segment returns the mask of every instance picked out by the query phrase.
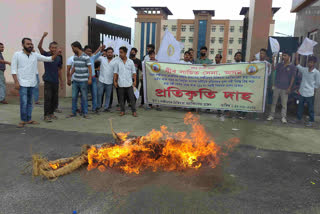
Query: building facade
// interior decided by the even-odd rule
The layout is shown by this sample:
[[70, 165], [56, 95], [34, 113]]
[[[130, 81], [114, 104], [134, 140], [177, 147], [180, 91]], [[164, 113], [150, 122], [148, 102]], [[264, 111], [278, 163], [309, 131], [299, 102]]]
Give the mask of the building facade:
[[[63, 50], [62, 55], [64, 62], [63, 72], [64, 74], [64, 83], [66, 83], [66, 59], [70, 56], [74, 55], [70, 46], [73, 41], [78, 41], [83, 45], [88, 44], [88, 17], [96, 17], [96, 14], [105, 14], [105, 8], [98, 4], [93, 0], [30, 0], [26, 1], [6, 0], [1, 1], [0, 13], [3, 17], [0, 21], [0, 26], [6, 30], [1, 33], [0, 40], [5, 46], [4, 57], [7, 61], [11, 61], [14, 52], [22, 50], [21, 42], [22, 38], [27, 37], [31, 38], [37, 52], [39, 52], [37, 46], [44, 32], [48, 32], [48, 35], [44, 41], [43, 48], [48, 51], [48, 46], [51, 41], [56, 41]], [[17, 92], [13, 90], [14, 84], [9, 65], [5, 73], [7, 85], [7, 90], [8, 94], [13, 94]], [[38, 63], [38, 68], [40, 80], [40, 95], [43, 94], [42, 76], [44, 72], [44, 67], [43, 63]], [[71, 88], [65, 84], [62, 90], [60, 89], [60, 96], [66, 96], [71, 95]]]
[[[294, 35], [295, 37], [299, 37], [301, 43], [306, 37], [319, 43], [314, 48], [314, 54], [318, 60], [316, 67], [319, 71], [320, 67], [319, 65], [320, 55], [320, 1], [316, 0], [293, 0], [291, 12], [296, 13], [296, 17]], [[320, 116], [320, 89], [318, 89], [315, 98], [315, 112], [317, 116]], [[300, 63], [306, 67], [307, 57], [300, 57]]]
[[[194, 10], [194, 19], [168, 19], [168, 16], [173, 14], [167, 7], [133, 7], [137, 12], [137, 17], [135, 21], [135, 35], [134, 46], [140, 50], [140, 55], [141, 59], [146, 53], [146, 45], [151, 43], [155, 45], [156, 51], [159, 49], [160, 43], [166, 29], [168, 29], [175, 37], [180, 42], [184, 43], [184, 47], [183, 51], [193, 48], [195, 50], [195, 54], [198, 55], [199, 51], [202, 46], [206, 46], [208, 49], [208, 57], [214, 60], [214, 56], [219, 53], [223, 56], [222, 63], [229, 63], [233, 62], [234, 54], [239, 51], [242, 52], [243, 32], [243, 20], [223, 20], [213, 19], [215, 13], [214, 10]], [[270, 29], [270, 35], [273, 35], [274, 23], [272, 21]]]

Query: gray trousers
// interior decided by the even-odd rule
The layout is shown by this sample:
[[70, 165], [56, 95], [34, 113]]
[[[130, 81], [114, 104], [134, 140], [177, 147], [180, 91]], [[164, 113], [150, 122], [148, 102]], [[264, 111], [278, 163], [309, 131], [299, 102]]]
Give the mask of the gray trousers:
[[0, 70], [0, 101], [1, 101], [5, 100], [6, 94], [6, 86], [4, 74], [4, 71]]
[[273, 99], [271, 107], [271, 116], [273, 116], [274, 118], [276, 106], [278, 101], [279, 97], [281, 98], [281, 103], [282, 107], [281, 114], [282, 118], [286, 118], [287, 112], [287, 107], [288, 97], [287, 90], [283, 89], [280, 89], [275, 87], [273, 91]]

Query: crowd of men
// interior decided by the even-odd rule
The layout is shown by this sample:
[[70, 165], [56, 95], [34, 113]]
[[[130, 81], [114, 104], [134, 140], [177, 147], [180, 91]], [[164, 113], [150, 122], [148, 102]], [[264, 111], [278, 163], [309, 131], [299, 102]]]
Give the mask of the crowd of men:
[[[135, 91], [139, 89], [140, 84], [141, 107], [148, 109], [154, 108], [161, 111], [160, 106], [144, 105], [143, 73], [142, 69], [146, 61], [156, 61], [155, 47], [152, 43], [147, 46], [147, 54], [142, 61], [136, 57], [138, 50], [133, 47], [128, 55], [128, 49], [124, 46], [119, 48], [119, 56], [115, 56], [112, 47], [101, 46], [94, 53], [90, 45], [84, 47], [77, 41], [70, 44], [74, 55], [67, 59], [67, 85], [72, 86], [72, 111], [68, 118], [75, 117], [79, 114], [87, 119], [89, 111], [88, 96], [90, 90], [92, 102], [92, 112], [96, 114], [100, 112], [110, 112], [113, 100], [113, 90], [116, 90], [120, 116], [125, 116], [126, 101], [130, 106], [133, 116], [137, 118]], [[14, 54], [11, 63], [3, 58], [4, 45], [0, 42], [0, 103], [7, 105], [4, 73], [7, 65], [11, 66], [11, 73], [14, 79], [15, 89], [19, 90], [20, 98], [20, 115], [21, 121], [17, 127], [23, 127], [27, 124], [39, 124], [32, 119], [32, 110], [33, 102], [38, 103], [39, 91], [39, 76], [37, 66], [38, 61], [44, 62], [45, 73], [42, 77], [44, 82], [44, 121], [51, 122], [56, 119], [55, 112], [62, 112], [58, 109], [59, 89], [64, 88], [62, 71], [63, 61], [61, 54], [61, 50], [56, 42], [50, 42], [48, 52], [42, 48], [43, 41], [49, 33], [44, 33], [38, 45], [39, 53], [35, 52], [31, 38], [23, 38], [22, 43], [23, 50]], [[317, 60], [313, 55], [308, 57], [307, 67], [302, 67], [299, 63], [299, 55], [295, 56], [295, 65], [291, 62], [290, 53], [282, 50], [282, 61], [274, 66], [267, 61], [267, 50], [262, 48], [259, 59], [253, 62], [266, 62], [268, 77], [274, 69], [276, 73], [272, 86], [273, 96], [270, 115], [267, 120], [274, 120], [276, 107], [279, 97], [282, 105], [281, 116], [282, 123], [287, 123], [287, 108], [288, 96], [293, 89], [296, 75], [302, 74], [302, 80], [298, 92], [299, 96], [297, 118], [294, 122], [302, 122], [305, 102], [308, 106], [309, 120], [306, 126], [311, 126], [314, 121], [314, 90], [320, 86], [320, 73], [315, 67]], [[205, 66], [211, 64], [221, 64], [223, 56], [219, 53], [215, 57], [215, 62], [209, 59], [206, 47], [201, 47], [199, 58], [194, 59], [194, 50], [190, 49], [184, 53], [184, 58], [179, 62], [185, 64], [201, 64]], [[243, 57], [241, 52], [237, 52], [234, 56], [234, 63], [243, 63]], [[246, 119], [246, 112], [237, 112], [240, 119]], [[223, 112], [219, 110], [218, 115], [228, 114], [229, 110]], [[80, 107], [78, 103], [78, 97], [80, 97]]]

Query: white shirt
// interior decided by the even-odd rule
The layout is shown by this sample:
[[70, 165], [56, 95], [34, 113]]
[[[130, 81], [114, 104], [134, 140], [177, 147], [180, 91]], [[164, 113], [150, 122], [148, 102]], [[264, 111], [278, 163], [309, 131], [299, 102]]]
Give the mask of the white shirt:
[[298, 65], [296, 66], [298, 70], [302, 75], [302, 82], [301, 82], [299, 91], [302, 96], [305, 97], [310, 97], [314, 96], [314, 89], [319, 87], [320, 85], [320, 74], [318, 70], [314, 68], [310, 73], [308, 67], [303, 67], [300, 65]]
[[148, 54], [144, 57], [143, 61], [150, 61], [150, 58]]
[[116, 58], [112, 59], [109, 63], [109, 61], [107, 57], [100, 56], [100, 57], [96, 60], [101, 62], [100, 69], [100, 73], [99, 80], [101, 83], [108, 84], [113, 84], [113, 80], [114, 72], [115, 61], [119, 59]]
[[125, 64], [124, 64], [122, 59], [120, 58], [118, 58], [114, 63], [114, 73], [118, 74], [118, 83], [119, 87], [131, 87], [133, 84], [132, 80], [133, 76], [136, 72], [135, 66], [133, 61], [131, 59], [127, 58], [127, 60]]
[[266, 68], [268, 76], [272, 75], [271, 74], [271, 70], [272, 70], [271, 66], [271, 62], [270, 64], [267, 60], [262, 61], [258, 60], [254, 60], [256, 61], [252, 61], [256, 63], [262, 62], [266, 62], [266, 64], [267, 68]]
[[18, 51], [20, 52], [16, 52], [13, 56], [11, 68], [11, 74], [16, 74], [19, 82], [20, 86], [25, 87], [35, 87], [37, 84], [37, 80], [36, 75], [38, 74], [37, 63], [39, 61], [48, 62], [52, 62], [52, 56], [47, 57], [40, 54], [39, 53], [31, 52], [29, 56], [22, 51]]
[[182, 64], [193, 64], [189, 61], [180, 60], [179, 63]]
[[[73, 59], [74, 61], [74, 56], [72, 56], [68, 58], [66, 64], [67, 66], [71, 66], [70, 73], [73, 67], [73, 61], [74, 63]], [[73, 81], [74, 77], [74, 73], [71, 78], [71, 81]]]

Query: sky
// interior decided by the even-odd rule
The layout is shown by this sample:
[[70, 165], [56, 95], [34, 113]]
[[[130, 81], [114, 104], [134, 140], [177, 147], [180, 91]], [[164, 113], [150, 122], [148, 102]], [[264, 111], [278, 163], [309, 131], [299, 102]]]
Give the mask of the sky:
[[[249, 7], [251, 0], [186, 0], [117, 0], [97, 0], [97, 2], [106, 8], [106, 15], [97, 15], [97, 18], [110, 22], [132, 28], [132, 35], [134, 31], [134, 20], [136, 17], [136, 11], [130, 7], [135, 6], [166, 6], [174, 14], [167, 19], [193, 19], [194, 17], [193, 10], [199, 10], [203, 9], [210, 10], [215, 10], [215, 19], [243, 20], [244, 16], [240, 15], [239, 14], [242, 7]], [[292, 4], [292, 0], [273, 0], [273, 7], [282, 7], [274, 16], [275, 22], [275, 32], [277, 32], [288, 35], [293, 35], [295, 22], [295, 14], [290, 12]], [[282, 35], [276, 34], [273, 36], [280, 36]], [[199, 2], [196, 5], [195, 2]]]

